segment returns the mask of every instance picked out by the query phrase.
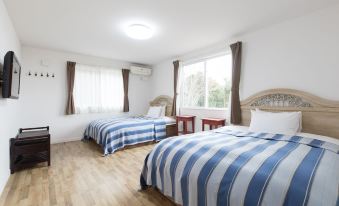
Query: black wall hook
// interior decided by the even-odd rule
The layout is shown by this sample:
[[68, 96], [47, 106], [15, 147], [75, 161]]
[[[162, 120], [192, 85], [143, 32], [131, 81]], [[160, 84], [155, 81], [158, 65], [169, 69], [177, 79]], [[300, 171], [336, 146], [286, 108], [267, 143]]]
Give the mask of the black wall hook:
[[34, 76], [38, 77], [36, 76], [44, 77], [44, 76], [48, 78], [50, 77], [54, 78], [55, 76], [55, 74], [53, 73], [45, 72], [47, 73], [42, 72], [41, 71], [39, 75], [39, 72], [33, 72], [29, 71], [27, 75], [30, 76], [34, 75]]

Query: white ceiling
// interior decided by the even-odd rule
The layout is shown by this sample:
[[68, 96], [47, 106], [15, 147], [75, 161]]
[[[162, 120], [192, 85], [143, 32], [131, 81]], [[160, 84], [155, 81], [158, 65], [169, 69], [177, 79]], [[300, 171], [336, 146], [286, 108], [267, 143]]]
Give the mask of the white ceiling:
[[[200, 0], [4, 0], [22, 44], [32, 46], [79, 53], [146, 64], [153, 64], [165, 59], [183, 54], [230, 38], [238, 34], [247, 32], [276, 23], [336, 4], [339, 0]], [[144, 23], [156, 29], [154, 37], [148, 40], [133, 40], [126, 36], [122, 28], [130, 23]]]

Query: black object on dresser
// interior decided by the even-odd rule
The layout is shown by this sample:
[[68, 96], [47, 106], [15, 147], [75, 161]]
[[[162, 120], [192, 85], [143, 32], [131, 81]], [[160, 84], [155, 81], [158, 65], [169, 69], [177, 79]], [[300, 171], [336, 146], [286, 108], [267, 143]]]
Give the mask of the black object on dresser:
[[20, 169], [31, 167], [38, 163], [45, 162], [50, 166], [50, 140], [49, 127], [25, 128], [20, 128], [19, 133], [16, 138], [10, 138], [10, 166], [11, 174]]

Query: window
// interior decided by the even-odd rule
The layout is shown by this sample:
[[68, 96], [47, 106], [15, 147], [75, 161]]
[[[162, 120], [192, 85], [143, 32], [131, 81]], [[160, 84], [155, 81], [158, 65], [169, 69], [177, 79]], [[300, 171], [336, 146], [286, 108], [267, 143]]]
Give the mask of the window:
[[230, 54], [224, 55], [226, 54], [206, 59], [190, 64], [184, 65], [181, 73], [182, 77], [181, 92], [181, 106], [184, 107], [195, 108], [193, 107], [212, 108], [227, 108], [229, 102], [229, 98], [231, 89], [232, 63], [232, 58]]
[[108, 112], [117, 111], [121, 111], [123, 107], [123, 98], [124, 94], [123, 89], [123, 84], [122, 73], [120, 69], [114, 69], [77, 64], [75, 70], [74, 91], [74, 100], [76, 113]]

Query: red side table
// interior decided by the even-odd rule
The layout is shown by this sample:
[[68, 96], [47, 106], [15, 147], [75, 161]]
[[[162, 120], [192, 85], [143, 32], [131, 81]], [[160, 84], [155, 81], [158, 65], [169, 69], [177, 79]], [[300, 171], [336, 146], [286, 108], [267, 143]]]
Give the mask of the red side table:
[[[176, 116], [177, 132], [178, 136], [180, 134], [185, 134], [194, 133], [195, 121], [195, 116], [187, 115], [184, 115], [180, 116]], [[189, 122], [191, 122], [192, 126], [192, 131], [188, 131], [187, 124]], [[179, 131], [179, 124], [181, 120], [183, 123], [183, 131]]]
[[214, 129], [213, 128], [213, 125], [216, 129], [217, 128], [220, 126], [225, 126], [226, 119], [210, 118], [202, 118], [202, 131], [205, 131], [205, 124], [209, 125], [210, 130]]

